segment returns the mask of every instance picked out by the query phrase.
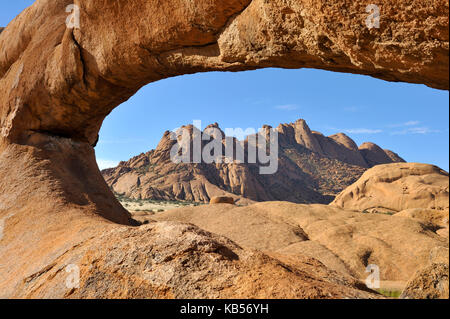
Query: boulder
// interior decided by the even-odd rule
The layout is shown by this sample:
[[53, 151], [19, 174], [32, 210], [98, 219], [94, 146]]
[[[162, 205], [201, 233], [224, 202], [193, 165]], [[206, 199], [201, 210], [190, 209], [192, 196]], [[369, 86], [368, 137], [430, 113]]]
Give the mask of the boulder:
[[416, 274], [408, 283], [400, 298], [409, 299], [449, 299], [449, 264], [441, 264], [432, 264], [420, 270]]
[[433, 165], [414, 163], [393, 163], [395, 164], [378, 165], [365, 172], [359, 180], [339, 194], [336, 198], [330, 205], [339, 207], [350, 210], [361, 211], [373, 209], [377, 209], [378, 211], [399, 212], [403, 210], [416, 208], [430, 210], [445, 211], [449, 211], [449, 176], [447, 172]]
[[235, 200], [231, 197], [222, 196], [219, 196], [211, 198], [210, 203], [211, 204], [230, 204], [234, 205], [235, 204]]

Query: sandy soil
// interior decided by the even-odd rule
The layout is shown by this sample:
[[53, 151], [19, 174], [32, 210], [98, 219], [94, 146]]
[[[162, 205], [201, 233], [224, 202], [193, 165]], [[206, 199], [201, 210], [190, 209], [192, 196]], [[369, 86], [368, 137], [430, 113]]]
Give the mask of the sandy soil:
[[132, 213], [144, 212], [151, 213], [162, 212], [178, 208], [185, 207], [192, 207], [202, 205], [198, 203], [188, 202], [161, 201], [147, 200], [120, 200], [121, 205]]

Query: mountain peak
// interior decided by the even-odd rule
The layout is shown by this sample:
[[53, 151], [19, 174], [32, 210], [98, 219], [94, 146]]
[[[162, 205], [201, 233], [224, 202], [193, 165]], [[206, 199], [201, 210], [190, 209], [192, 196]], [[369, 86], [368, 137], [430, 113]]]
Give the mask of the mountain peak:
[[358, 147], [354, 140], [344, 133], [340, 132], [342, 133], [338, 133], [330, 136], [328, 137], [332, 139], [336, 142], [352, 150], [358, 150]]
[[296, 120], [294, 124], [299, 124], [303, 125], [306, 124], [306, 120], [304, 119], [300, 118]]
[[218, 123], [216, 122], [212, 124], [210, 124], [204, 129], [212, 128], [216, 128], [220, 129], [220, 127]]
[[399, 156], [391, 151], [387, 152], [380, 147], [376, 144], [371, 142], [366, 142], [360, 145], [359, 150], [363, 156], [370, 167], [380, 164], [396, 162], [406, 162]]

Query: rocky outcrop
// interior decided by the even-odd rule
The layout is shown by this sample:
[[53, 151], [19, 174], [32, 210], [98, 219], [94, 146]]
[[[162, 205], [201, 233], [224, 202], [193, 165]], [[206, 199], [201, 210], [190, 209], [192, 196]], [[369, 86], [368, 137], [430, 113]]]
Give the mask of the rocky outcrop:
[[413, 163], [393, 163], [395, 164], [382, 165], [376, 166], [364, 173], [362, 177], [355, 183], [338, 195], [331, 205], [337, 206], [345, 209], [361, 211], [375, 209], [382, 212], [399, 212], [408, 209], [412, 209], [416, 208], [443, 211], [449, 211], [449, 178], [448, 173], [437, 167], [432, 165]]
[[[300, 68], [305, 67], [369, 75], [386, 80], [425, 84], [434, 88], [448, 89], [448, 1], [439, 0], [425, 3], [419, 0], [383, 2], [380, 28], [367, 29], [366, 4], [358, 1], [291, 1], [235, 0], [186, 2], [181, 0], [160, 1], [138, 0], [119, 6], [116, 0], [94, 1], [81, 0], [76, 2], [80, 9], [80, 26], [67, 28], [67, 6], [73, 4], [73, 0], [37, 0], [0, 33], [0, 217], [3, 221], [0, 251], [0, 297], [63, 297], [78, 296], [115, 297], [189, 297], [204, 296], [270, 298], [266, 284], [277, 285], [272, 295], [276, 297], [362, 297], [367, 295], [340, 281], [329, 286], [320, 276], [307, 275], [277, 262], [266, 262], [269, 257], [252, 258], [248, 261], [234, 261], [232, 277], [238, 286], [230, 292], [229, 283], [220, 285], [220, 280], [227, 277], [227, 270], [234, 255], [220, 249], [211, 235], [205, 235], [205, 246], [186, 250], [180, 255], [158, 258], [169, 247], [183, 247], [177, 240], [181, 233], [190, 234], [184, 225], [179, 232], [167, 230], [167, 224], [136, 229], [114, 223], [130, 224], [129, 215], [112, 196], [98, 171], [93, 150], [103, 120], [114, 108], [131, 97], [143, 85], [169, 77], [205, 71], [237, 71], [268, 67]], [[179, 263], [191, 262], [202, 270], [211, 265], [214, 284], [205, 286], [198, 277], [179, 274]], [[65, 266], [81, 265], [81, 289], [65, 289]], [[143, 259], [156, 267], [150, 269], [133, 267], [131, 260], [144, 264]], [[137, 243], [144, 245], [143, 256], [136, 249]], [[270, 267], [262, 272], [254, 270], [265, 266]], [[189, 287], [199, 287], [194, 293]]]
[[[322, 133], [315, 131], [311, 131], [305, 120], [301, 119], [294, 123], [286, 124], [281, 124], [278, 128], [280, 144], [287, 148], [292, 147], [292, 145], [299, 145], [315, 153], [329, 158], [336, 159], [342, 162], [366, 168], [381, 164], [386, 164], [396, 162], [405, 162], [402, 158], [392, 151], [382, 149], [374, 143], [364, 143], [358, 148], [355, 142], [344, 133], [340, 133], [326, 137]], [[371, 152], [367, 152], [366, 149], [369, 145], [378, 151], [375, 155]]]
[[[54, 248], [54, 255], [48, 254], [40, 263], [36, 261], [21, 272], [9, 272], [8, 278], [2, 277], [0, 298], [40, 298], [125, 299], [220, 298], [380, 298], [375, 294], [359, 289], [358, 281], [338, 275], [328, 269], [316, 260], [310, 258], [294, 259], [272, 257], [257, 251], [245, 250], [226, 238], [209, 233], [194, 226], [170, 222], [155, 223], [137, 228], [133, 228], [97, 222], [91, 220], [87, 229], [76, 227], [83, 233], [76, 235], [71, 230], [66, 232], [67, 237], [65, 242], [57, 241], [62, 245]], [[46, 239], [43, 244], [51, 245], [56, 243]], [[23, 280], [18, 280], [13, 276], [19, 274]], [[13, 261], [6, 258], [1, 261], [9, 263]]]
[[447, 248], [439, 247], [432, 250], [430, 254], [430, 260], [429, 264], [418, 270], [408, 282], [406, 287], [402, 293], [400, 298], [409, 299], [449, 299], [449, 249]]
[[413, 219], [382, 214], [363, 214], [359, 212], [351, 212], [327, 205], [302, 205], [283, 202], [256, 203], [246, 207], [235, 207], [228, 205], [218, 205], [212, 209], [208, 206], [184, 208], [155, 214], [148, 218], [154, 221], [175, 221], [194, 224], [201, 228], [227, 237], [244, 247], [250, 247], [267, 253], [274, 252], [293, 257], [305, 255], [317, 259], [329, 268], [344, 276], [350, 276], [364, 281], [367, 277], [366, 267], [372, 263], [379, 267], [381, 281], [393, 281], [405, 283], [421, 268], [429, 263], [430, 251], [437, 247], [448, 249], [448, 240], [436, 234], [436, 229], [426, 227], [419, 221]]
[[[337, 159], [343, 162], [362, 167], [368, 168], [369, 166], [365, 159], [359, 151], [354, 141], [344, 134], [340, 133], [327, 137], [320, 133], [314, 131], [314, 136], [318, 141], [320, 146], [324, 153], [329, 157]], [[378, 164], [387, 163], [385, 162], [379, 162]]]
[[[329, 203], [333, 197], [359, 178], [365, 170], [369, 166], [360, 152], [354, 141], [342, 133], [327, 137], [317, 132], [312, 132], [304, 120], [299, 120], [294, 123], [282, 124], [278, 127], [279, 148], [278, 171], [269, 176], [259, 174], [259, 165], [235, 162], [218, 164], [196, 163], [174, 163], [170, 157], [171, 148], [177, 143], [170, 136], [170, 132], [166, 132], [155, 150], [140, 155], [120, 164], [117, 168], [104, 170], [102, 174], [113, 191], [124, 196], [135, 199], [182, 200], [208, 202], [213, 196], [230, 196], [240, 204], [247, 204], [257, 201], [284, 200], [300, 203]], [[222, 150], [224, 155], [226, 145], [229, 141], [217, 123], [207, 126], [203, 132], [191, 125], [182, 127], [191, 135], [202, 136], [201, 134], [208, 136], [216, 129], [222, 134]], [[243, 145], [245, 158], [248, 158], [248, 138], [243, 142], [232, 138], [233, 145]], [[386, 155], [378, 163], [375, 159], [371, 161], [371, 165], [391, 163], [391, 159]], [[194, 150], [191, 142], [190, 150]], [[206, 143], [202, 143], [203, 151]], [[193, 160], [192, 153], [189, 161]]]
[[400, 297], [404, 299], [449, 299], [449, 264], [439, 263], [441, 264], [432, 264], [418, 271], [412, 279], [408, 282], [407, 286]]
[[414, 208], [412, 209], [407, 209], [395, 214], [395, 216], [412, 218], [421, 222], [426, 225], [432, 229], [436, 229], [436, 232], [440, 235], [448, 238], [449, 218], [449, 211], [447, 210], [426, 209], [420, 208]]
[[393, 162], [406, 162], [405, 160], [396, 153], [392, 152], [394, 151], [384, 149], [383, 151], [384, 151]]
[[[393, 215], [393, 218], [418, 221], [422, 228], [432, 231], [445, 242], [445, 246], [438, 246], [428, 250], [431, 254], [423, 253], [421, 262], [415, 273], [407, 273], [410, 277], [402, 294], [402, 298], [422, 299], [439, 298], [447, 299], [449, 295], [448, 233], [449, 225], [449, 178], [448, 173], [432, 165], [412, 163], [398, 163], [386, 165], [379, 165], [369, 170], [354, 184], [342, 192], [331, 205], [341, 207], [348, 210], [361, 211], [366, 215], [381, 214]], [[414, 242], [412, 238], [408, 237], [403, 240]], [[399, 226], [394, 226], [396, 234]]]
[[305, 120], [299, 118], [295, 123], [287, 124], [281, 124], [278, 128], [279, 133], [280, 137], [282, 143], [286, 141], [288, 145], [298, 144], [314, 152], [319, 154], [323, 154], [323, 150], [311, 131]]
[[397, 155], [391, 151], [386, 151], [384, 150], [374, 143], [367, 142], [362, 144], [359, 148], [361, 154], [370, 168], [380, 163], [386, 164], [391, 162], [395, 159], [399, 159], [399, 161], [404, 161]]

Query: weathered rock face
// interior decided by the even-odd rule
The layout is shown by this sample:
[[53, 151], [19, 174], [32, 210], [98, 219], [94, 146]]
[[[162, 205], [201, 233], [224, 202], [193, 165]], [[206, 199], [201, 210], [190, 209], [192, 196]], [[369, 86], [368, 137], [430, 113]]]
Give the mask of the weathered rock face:
[[[8, 278], [2, 278], [0, 297], [5, 298], [137, 298], [141, 299], [154, 298], [162, 299], [181, 298], [374, 298], [380, 298], [375, 294], [357, 288], [361, 284], [353, 278], [338, 275], [316, 260], [306, 257], [295, 259], [271, 257], [258, 251], [244, 250], [228, 239], [212, 234], [193, 226], [169, 222], [154, 223], [137, 228], [95, 222], [91, 220], [85, 227], [73, 227], [66, 232], [67, 240], [50, 254], [45, 256], [47, 264], [33, 260], [32, 268], [8, 273]], [[80, 275], [77, 289], [67, 285], [70, 280], [70, 269], [77, 269]], [[14, 279], [14, 275], [20, 275], [21, 280]], [[57, 237], [58, 244], [63, 238]], [[53, 243], [46, 240], [46, 244]]]
[[449, 216], [449, 211], [447, 210], [426, 209], [420, 208], [415, 208], [411, 209], [407, 209], [395, 214], [395, 216], [400, 217], [405, 217], [412, 218], [432, 227], [437, 228], [437, 233], [441, 235], [445, 234], [445, 230], [447, 230], [447, 236], [443, 236], [448, 238]]
[[[349, 210], [362, 211], [370, 215], [376, 213], [393, 214], [394, 218], [414, 220], [418, 222], [426, 229], [431, 230], [441, 238], [439, 240], [445, 239], [446, 245], [423, 251], [420, 266], [414, 274], [408, 273], [410, 278], [401, 296], [403, 298], [427, 299], [432, 298], [448, 298], [449, 294], [448, 230], [449, 226], [449, 178], [448, 173], [432, 165], [412, 163], [397, 163], [386, 165], [379, 165], [369, 170], [354, 184], [350, 186], [340, 194], [330, 206], [337, 206]], [[414, 243], [413, 238], [408, 236], [402, 241]], [[392, 225], [395, 233], [399, 232], [399, 227]]]
[[[358, 149], [354, 141], [344, 134], [340, 133], [327, 137], [324, 136], [318, 132], [314, 132], [314, 137], [318, 140], [321, 150], [331, 158], [335, 158], [347, 163], [359, 166], [366, 168], [369, 167], [367, 162], [363, 156]], [[387, 163], [389, 162], [380, 162], [377, 164]]]
[[331, 205], [337, 206], [345, 209], [361, 211], [365, 210], [376, 209], [388, 212], [399, 212], [408, 209], [416, 208], [443, 211], [449, 211], [449, 178], [448, 173], [437, 167], [432, 165], [413, 163], [397, 163], [393, 164], [383, 165], [376, 166], [368, 171], [355, 183], [342, 192], [334, 201]]
[[431, 251], [429, 263], [417, 271], [414, 275], [408, 282], [406, 287], [402, 293], [401, 298], [410, 299], [449, 299], [449, 248], [437, 247]]
[[399, 154], [392, 152], [394, 151], [384, 149], [383, 151], [384, 151], [393, 162], [405, 162], [405, 160], [398, 155]]
[[[405, 162], [400, 156], [389, 150], [383, 150], [374, 143], [364, 143], [358, 148], [355, 142], [349, 137], [343, 133], [340, 133], [327, 137], [319, 132], [311, 131], [305, 120], [299, 118], [295, 123], [285, 124], [280, 124], [277, 129], [279, 133], [279, 140], [282, 147], [287, 148], [291, 148], [295, 146], [301, 146], [311, 151], [320, 156], [338, 160], [345, 163], [358, 166], [365, 168], [369, 168], [381, 164], [386, 164], [396, 162]], [[377, 157], [373, 156], [372, 153], [365, 151], [365, 145], [370, 145], [377, 149]]]
[[388, 163], [391, 159], [397, 157], [394, 155], [396, 154], [391, 151], [388, 153], [377, 145], [372, 143], [367, 142], [367, 143], [362, 144], [359, 148], [360, 152], [366, 161], [370, 168], [371, 167], [377, 165], [377, 163]]
[[[236, 283], [244, 282], [233, 293], [218, 284], [215, 288], [201, 286], [199, 291], [180, 294], [174, 286], [190, 287], [192, 282], [176, 272], [168, 272], [164, 265], [153, 270], [165, 274], [175, 273], [175, 279], [166, 279], [130, 266], [119, 270], [118, 263], [108, 264], [106, 257], [132, 257], [144, 264], [144, 256], [129, 248], [134, 245], [127, 226], [114, 225], [109, 222], [129, 224], [129, 215], [110, 194], [96, 167], [92, 148], [103, 120], [116, 106], [130, 97], [145, 84], [176, 75], [217, 70], [239, 71], [265, 67], [314, 68], [370, 75], [386, 80], [425, 84], [434, 88], [448, 89], [448, 1], [380, 1], [382, 15], [380, 29], [368, 29], [363, 22], [367, 19], [366, 5], [356, 1], [294, 1], [234, 0], [188, 2], [183, 0], [88, 1], [80, 0], [80, 28], [70, 29], [65, 24], [68, 14], [65, 9], [73, 0], [37, 0], [0, 33], [0, 217], [2, 221], [0, 253], [0, 297], [51, 297], [78, 296], [76, 291], [65, 291], [62, 269], [69, 264], [81, 264], [82, 296], [122, 297], [145, 296], [173, 296], [268, 297], [263, 283], [283, 283], [272, 295], [278, 297], [360, 297], [362, 293], [341, 282], [336, 289], [323, 282], [312, 281], [313, 276], [302, 277], [303, 272], [293, 271], [288, 275], [273, 263], [274, 267], [262, 272], [260, 284], [245, 275], [265, 265], [266, 257], [236, 262]], [[198, 256], [198, 267], [203, 269], [205, 257], [210, 248], [197, 247], [176, 259], [171, 269], [175, 270], [180, 259], [194, 260], [189, 254]], [[90, 282], [108, 277], [105, 287], [122, 287], [126, 282], [129, 295], [123, 295], [123, 291], [93, 289]], [[214, 272], [214, 278], [225, 278], [228, 259], [219, 253], [215, 257], [223, 267]], [[150, 243], [156, 239], [144, 229], [134, 230], [140, 242]], [[177, 245], [177, 234], [161, 230], [161, 238]], [[154, 251], [162, 251], [171, 244], [163, 242]], [[115, 256], [112, 243], [117, 243], [120, 248]], [[280, 289], [292, 283], [289, 294]], [[273, 270], [278, 268], [278, 275], [267, 277]]]
[[[279, 148], [278, 172], [267, 176], [259, 174], [258, 165], [245, 163], [216, 164], [198, 163], [173, 163], [170, 157], [170, 152], [176, 141], [170, 139], [170, 133], [166, 132], [156, 149], [121, 163], [115, 168], [101, 171], [108, 184], [116, 193], [135, 199], [183, 200], [207, 202], [214, 196], [231, 196], [242, 205], [258, 201], [284, 200], [299, 203], [330, 203], [337, 194], [357, 180], [369, 166], [367, 161], [354, 142], [349, 137], [342, 133], [327, 137], [317, 132], [312, 132], [304, 120], [299, 120], [294, 123], [282, 124], [278, 127]], [[382, 149], [372, 143], [385, 155], [370, 159], [370, 166], [404, 160], [399, 157], [391, 159]], [[203, 133], [191, 125], [185, 126], [191, 135]], [[248, 158], [248, 138], [243, 142], [244, 156]], [[203, 130], [207, 136], [210, 128], [220, 129], [217, 123]], [[224, 150], [228, 141], [225, 137], [222, 141]], [[238, 142], [234, 138], [233, 143]]]
[[449, 264], [440, 263], [438, 264], [431, 264], [417, 272], [413, 278], [408, 283], [405, 289], [402, 293], [401, 298], [406, 299], [449, 299]]

